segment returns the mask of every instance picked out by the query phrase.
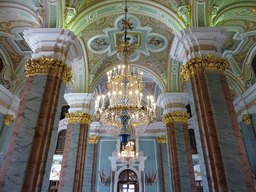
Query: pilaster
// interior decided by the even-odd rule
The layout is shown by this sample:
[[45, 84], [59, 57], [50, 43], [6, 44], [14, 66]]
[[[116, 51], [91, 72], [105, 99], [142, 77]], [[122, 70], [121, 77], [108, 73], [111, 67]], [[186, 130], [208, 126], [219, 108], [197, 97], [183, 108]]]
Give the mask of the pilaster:
[[87, 147], [86, 158], [85, 162], [84, 181], [85, 185], [83, 185], [83, 192], [94, 192], [95, 190], [96, 169], [97, 155], [97, 150], [98, 142], [100, 138], [94, 135], [90, 135], [92, 136], [89, 136], [89, 139]]

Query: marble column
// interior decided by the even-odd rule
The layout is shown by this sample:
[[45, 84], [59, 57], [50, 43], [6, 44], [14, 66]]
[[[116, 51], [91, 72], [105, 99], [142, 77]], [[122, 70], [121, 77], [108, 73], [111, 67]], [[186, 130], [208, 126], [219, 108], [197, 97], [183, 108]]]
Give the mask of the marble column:
[[84, 177], [84, 183], [82, 191], [85, 192], [94, 192], [95, 190], [95, 181], [97, 174], [96, 176], [96, 171], [97, 153], [97, 145], [100, 138], [94, 135], [91, 135], [89, 138], [86, 154], [85, 166]]
[[172, 184], [173, 191], [196, 191], [195, 178], [191, 150], [190, 142], [189, 137], [188, 127], [187, 123], [190, 116], [187, 112], [183, 101], [184, 93], [164, 93], [158, 97], [158, 103], [164, 110], [163, 121], [167, 127], [167, 133], [169, 150]]
[[230, 94], [229, 89], [224, 73], [229, 64], [227, 60], [221, 58], [222, 54], [221, 51], [228, 37], [228, 30], [217, 27], [202, 28], [198, 27], [192, 27], [181, 31], [175, 36], [170, 55], [174, 59], [183, 62], [181, 77], [186, 82], [191, 82], [198, 119], [200, 124], [202, 144], [206, 164], [207, 176], [209, 179], [209, 191], [255, 191], [253, 183], [252, 173], [241, 134]]
[[225, 59], [216, 57], [212, 55], [198, 58], [190, 59], [185, 66], [182, 67], [182, 78], [186, 81], [191, 80], [193, 89], [200, 118], [200, 122], [202, 130], [202, 137], [206, 158], [208, 172], [210, 179], [210, 189], [213, 191], [232, 191], [236, 190], [243, 191], [254, 191], [252, 176], [248, 159], [236, 116], [233, 105], [227, 82], [223, 71], [228, 67], [228, 61]]
[[67, 113], [66, 116], [68, 123], [66, 138], [64, 149], [62, 165], [60, 178], [58, 191], [62, 192], [63, 191], [69, 191], [78, 192], [82, 191], [83, 183], [83, 177], [85, 162], [86, 150], [88, 134], [89, 126], [92, 121], [92, 116], [87, 113], [76, 112], [74, 113]]
[[1, 169], [0, 176], [0, 191], [41, 191], [43, 179], [45, 174], [50, 175], [50, 169], [46, 170], [47, 164], [52, 164], [52, 154], [51, 161], [48, 157], [49, 154], [53, 153], [54, 147], [51, 142], [56, 134], [60, 115], [62, 102], [66, 83], [70, 82], [72, 77], [71, 72], [71, 68], [66, 65], [76, 57], [70, 49], [74, 44], [76, 38], [73, 33], [67, 30], [59, 29], [30, 29], [24, 32], [24, 37], [33, 52], [32, 57], [34, 59], [29, 59], [26, 63], [25, 68], [27, 76], [17, 114], [14, 123], [8, 146]]
[[74, 191], [81, 192], [85, 184], [84, 180], [84, 176], [86, 156], [87, 146], [89, 134], [89, 126], [92, 121], [92, 115], [90, 115], [90, 107], [93, 100], [93, 95], [88, 93], [69, 93], [64, 96], [66, 100], [70, 107], [69, 111], [66, 115], [68, 122], [68, 126], [66, 135], [66, 139], [64, 148], [63, 159], [60, 178], [59, 187], [58, 189], [60, 192], [65, 191]]

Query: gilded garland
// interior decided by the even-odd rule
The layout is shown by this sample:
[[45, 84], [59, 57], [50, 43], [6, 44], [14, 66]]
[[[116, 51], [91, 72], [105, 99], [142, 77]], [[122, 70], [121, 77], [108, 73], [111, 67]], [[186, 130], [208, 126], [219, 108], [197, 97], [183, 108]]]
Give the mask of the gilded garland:
[[187, 123], [189, 118], [190, 118], [190, 114], [185, 112], [175, 111], [177, 112], [171, 112], [164, 115], [163, 116], [163, 121], [165, 125], [168, 125], [170, 123]]
[[225, 58], [220, 58], [213, 56], [210, 53], [208, 56], [190, 59], [186, 64], [187, 65], [182, 66], [181, 78], [185, 81], [188, 82], [190, 78], [193, 78], [195, 74], [196, 74], [199, 72], [211, 72], [224, 73], [224, 71], [228, 68], [229, 64], [228, 60]]
[[93, 120], [93, 116], [87, 113], [77, 112], [73, 113], [67, 113], [66, 116], [68, 123], [68, 124], [73, 123], [77, 123], [90, 125]]
[[63, 82], [67, 84], [67, 83], [71, 81], [72, 77], [71, 71], [72, 69], [65, 64], [60, 60], [58, 60], [50, 59], [44, 56], [40, 57], [42, 58], [35, 59], [31, 59], [27, 60], [25, 65], [25, 69], [28, 74], [28, 76], [39, 75], [53, 75], [58, 77], [63, 80]]

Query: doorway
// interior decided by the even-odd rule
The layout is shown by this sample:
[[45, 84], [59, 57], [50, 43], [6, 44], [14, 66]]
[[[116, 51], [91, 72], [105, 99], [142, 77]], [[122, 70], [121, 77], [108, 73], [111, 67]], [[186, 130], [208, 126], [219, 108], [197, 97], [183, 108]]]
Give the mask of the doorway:
[[135, 172], [129, 169], [126, 170], [125, 170], [119, 175], [118, 182], [118, 192], [139, 192], [139, 187], [138, 178]]

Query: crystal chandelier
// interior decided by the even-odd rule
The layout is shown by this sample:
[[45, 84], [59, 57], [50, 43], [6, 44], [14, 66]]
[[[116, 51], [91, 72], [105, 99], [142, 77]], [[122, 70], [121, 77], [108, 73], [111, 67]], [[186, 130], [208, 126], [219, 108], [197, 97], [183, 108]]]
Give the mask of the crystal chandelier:
[[138, 157], [138, 155], [134, 149], [134, 145], [135, 145], [133, 141], [130, 141], [125, 145], [123, 150], [120, 150], [120, 153], [118, 153], [119, 160], [128, 166], [134, 163], [135, 161]]
[[[121, 143], [128, 143], [129, 139], [134, 139], [140, 136], [144, 131], [147, 125], [152, 122], [155, 115], [156, 104], [155, 104], [153, 96], [147, 96], [147, 104], [142, 106], [142, 101], [143, 95], [141, 92], [143, 86], [142, 81], [142, 77], [143, 73], [136, 69], [131, 70], [129, 57], [134, 51], [135, 47], [133, 44], [129, 44], [127, 36], [127, 29], [132, 29], [132, 24], [127, 18], [127, 0], [126, 2], [125, 14], [125, 18], [123, 21], [124, 27], [124, 40], [121, 44], [117, 45], [116, 49], [118, 49], [117, 53], [121, 52], [124, 59], [124, 64], [120, 65], [116, 68], [107, 72], [108, 80], [108, 85], [109, 91], [107, 95], [99, 95], [95, 102], [95, 114], [99, 119], [101, 123], [112, 137], [116, 138], [120, 137]], [[105, 102], [108, 98], [109, 102], [109, 106], [105, 107]]]

